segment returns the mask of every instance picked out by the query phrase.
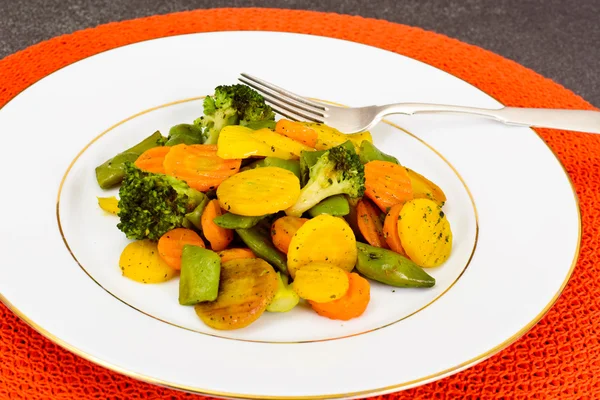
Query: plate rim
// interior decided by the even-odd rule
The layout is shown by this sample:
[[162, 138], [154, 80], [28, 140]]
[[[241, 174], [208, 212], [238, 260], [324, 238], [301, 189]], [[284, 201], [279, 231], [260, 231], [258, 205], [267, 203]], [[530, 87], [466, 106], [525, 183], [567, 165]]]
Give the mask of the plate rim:
[[[236, 399], [301, 400], [356, 398], [360, 396], [385, 394], [429, 383], [449, 376], [469, 368], [480, 363], [497, 354], [517, 341], [538, 323], [554, 305], [563, 293], [570, 280], [578, 262], [581, 252], [581, 242], [583, 230], [579, 197], [570, 175], [555, 151], [543, 139], [536, 130], [530, 127], [525, 127], [532, 131], [554, 157], [567, 179], [575, 201], [578, 223], [578, 231], [576, 247], [571, 265], [564, 280], [557, 291], [547, 304], [534, 318], [506, 340], [483, 353], [459, 364], [436, 373], [401, 383], [373, 389], [338, 394], [301, 396], [248, 395], [204, 389], [186, 385], [176, 384], [124, 369], [83, 351], [51, 333], [29, 318], [16, 307], [0, 292], [0, 300], [8, 309], [34, 330], [55, 344], [88, 361], [112, 371], [140, 381], [168, 388], [197, 394]], [[433, 65], [406, 55], [389, 50], [363, 43], [335, 37], [306, 33], [265, 30], [252, 31], [238, 30], [224, 30], [220, 31], [195, 32], [151, 38], [104, 50], [62, 66], [32, 83], [17, 93], [2, 106], [1, 110], [27, 90], [41, 81], [66, 68], [98, 55], [118, 49], [153, 41], [184, 36], [227, 33], [234, 33], [245, 34], [249, 32], [254, 32], [301, 36], [307, 36], [345, 42], [368, 47], [403, 57], [430, 67], [461, 81], [504, 106], [507, 106], [497, 98], [464, 79]], [[89, 142], [85, 149], [101, 136], [101, 134]]]

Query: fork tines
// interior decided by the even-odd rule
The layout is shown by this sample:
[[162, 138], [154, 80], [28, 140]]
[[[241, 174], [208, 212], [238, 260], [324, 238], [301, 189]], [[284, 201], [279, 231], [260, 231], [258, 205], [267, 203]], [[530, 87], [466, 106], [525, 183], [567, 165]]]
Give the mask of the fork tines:
[[245, 73], [242, 73], [239, 79], [242, 82], [258, 91], [277, 113], [296, 121], [307, 120], [320, 123], [325, 122], [327, 108], [325, 105], [300, 96], [263, 80]]

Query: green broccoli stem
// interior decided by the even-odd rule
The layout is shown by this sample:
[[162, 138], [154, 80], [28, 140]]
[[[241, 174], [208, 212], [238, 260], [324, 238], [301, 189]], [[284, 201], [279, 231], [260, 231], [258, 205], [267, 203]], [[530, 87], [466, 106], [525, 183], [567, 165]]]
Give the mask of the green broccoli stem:
[[338, 185], [331, 185], [323, 188], [319, 181], [311, 183], [303, 188], [297, 201], [293, 206], [285, 210], [285, 213], [290, 216], [300, 217], [302, 214], [316, 205], [326, 198], [341, 193]]

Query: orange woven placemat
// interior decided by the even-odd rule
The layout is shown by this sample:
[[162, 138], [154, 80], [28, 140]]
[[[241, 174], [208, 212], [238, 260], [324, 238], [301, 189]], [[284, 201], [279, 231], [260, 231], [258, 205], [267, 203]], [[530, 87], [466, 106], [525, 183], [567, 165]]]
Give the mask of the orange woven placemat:
[[[559, 85], [513, 62], [484, 50], [438, 34], [384, 21], [326, 13], [269, 9], [214, 9], [178, 13], [110, 24], [51, 39], [0, 60], [0, 108], [21, 91], [48, 74], [75, 61], [112, 48], [152, 38], [188, 33], [225, 30], [264, 30], [306, 33], [350, 40], [389, 50], [426, 62], [472, 83], [505, 104], [514, 106], [594, 109], [589, 103]], [[445, 379], [421, 387], [380, 398], [398, 399], [493, 398], [600, 398], [600, 136], [551, 130], [538, 130], [540, 134], [558, 155], [574, 182], [581, 205], [583, 231], [581, 255], [573, 276], [562, 296], [542, 321], [521, 339], [497, 355], [474, 367]], [[0, 399], [195, 399], [199, 397], [137, 381], [97, 366], [66, 351], [36, 333], [4, 306], [0, 304]], [[535, 208], [535, 194], [530, 194], [531, 207]]]

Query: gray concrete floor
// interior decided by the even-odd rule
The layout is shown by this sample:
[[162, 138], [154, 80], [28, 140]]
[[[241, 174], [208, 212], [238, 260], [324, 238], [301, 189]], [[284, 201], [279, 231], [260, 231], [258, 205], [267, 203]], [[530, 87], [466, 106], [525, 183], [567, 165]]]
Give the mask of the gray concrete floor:
[[31, 45], [58, 35], [109, 22], [199, 8], [250, 6], [319, 10], [373, 17], [432, 30], [484, 48], [516, 61], [565, 86], [595, 105], [600, 107], [600, 0], [376, 0], [138, 0], [15, 0], [0, 0], [0, 58]]

